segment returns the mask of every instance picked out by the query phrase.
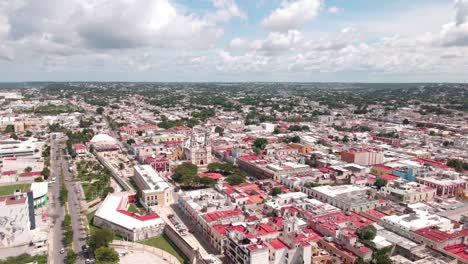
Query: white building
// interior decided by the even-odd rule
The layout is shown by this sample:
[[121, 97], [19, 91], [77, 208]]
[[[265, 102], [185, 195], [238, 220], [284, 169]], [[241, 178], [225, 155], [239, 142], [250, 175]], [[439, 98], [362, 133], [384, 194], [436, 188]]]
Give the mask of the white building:
[[151, 165], [135, 165], [134, 168], [134, 180], [136, 184], [141, 192], [140, 197], [140, 202], [145, 206], [151, 206], [156, 205], [165, 206], [173, 203], [173, 190], [171, 186], [155, 171]]
[[36, 148], [37, 150], [36, 142], [30, 141], [15, 141], [9, 140], [7, 141], [1, 141], [0, 144], [0, 158], [9, 157], [29, 156], [33, 156], [35, 153]]
[[310, 188], [303, 187], [303, 192], [307, 193], [310, 197], [332, 205], [346, 211], [352, 211], [359, 212], [377, 208], [377, 207], [385, 205], [385, 201], [373, 199], [368, 193], [369, 188], [352, 185], [345, 185], [333, 186], [326, 185], [318, 187]]
[[32, 238], [31, 230], [35, 228], [34, 210], [32, 198], [32, 192], [22, 193], [16, 192], [14, 195], [0, 196], [0, 247], [9, 247], [26, 244], [30, 242]]
[[163, 220], [156, 214], [138, 215], [127, 211], [128, 203], [136, 201], [136, 195], [124, 192], [123, 193], [113, 194], [109, 194], [95, 213], [93, 224], [99, 227], [112, 229], [114, 233], [129, 240], [134, 241], [141, 240], [160, 235], [162, 232], [165, 224]]
[[440, 231], [449, 232], [453, 230], [453, 225], [449, 219], [430, 213], [426, 211], [418, 210], [414, 210], [416, 213], [412, 213], [403, 215], [392, 215], [383, 217], [379, 223], [379, 224], [392, 231], [396, 233], [406, 237], [410, 237], [410, 232], [427, 227], [431, 227], [435, 226], [439, 228]]

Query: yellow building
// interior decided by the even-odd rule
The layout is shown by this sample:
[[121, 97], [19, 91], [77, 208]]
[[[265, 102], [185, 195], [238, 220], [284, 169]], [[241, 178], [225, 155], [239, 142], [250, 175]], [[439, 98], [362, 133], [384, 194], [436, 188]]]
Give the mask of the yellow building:
[[455, 192], [455, 196], [457, 200], [464, 201], [468, 201], [468, 190], [461, 188], [460, 188]]
[[393, 170], [393, 168], [383, 165], [374, 165], [371, 170], [371, 174], [378, 176], [382, 176], [387, 174], [391, 174]]
[[134, 176], [133, 178], [139, 190], [139, 197], [140, 201], [145, 207], [157, 205], [164, 206], [172, 204], [173, 200], [173, 190], [171, 186], [161, 177], [158, 174], [152, 167], [151, 165], [138, 165], [134, 167]]
[[312, 146], [298, 143], [292, 143], [288, 145], [290, 146], [289, 147], [293, 148], [298, 150], [298, 152], [304, 154], [311, 153], [313, 150]]

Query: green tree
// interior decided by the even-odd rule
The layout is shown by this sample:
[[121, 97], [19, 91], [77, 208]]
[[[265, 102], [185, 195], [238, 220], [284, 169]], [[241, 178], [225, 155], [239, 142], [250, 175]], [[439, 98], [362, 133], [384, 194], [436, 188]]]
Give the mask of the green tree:
[[238, 185], [246, 182], [246, 175], [244, 173], [240, 172], [231, 175], [226, 178], [225, 181], [226, 182], [231, 185]]
[[268, 143], [267, 139], [263, 138], [257, 138], [256, 140], [255, 138], [254, 145], [255, 147], [261, 150], [264, 150], [266, 146]]
[[277, 196], [277, 195], [282, 193], [282, 192], [281, 188], [277, 187], [275, 187], [270, 191], [270, 195], [273, 196]]
[[73, 248], [72, 250], [71, 248], [67, 250], [66, 263], [68, 264], [72, 264], [76, 263], [77, 255], [73, 250]]
[[211, 187], [215, 185], [216, 184], [216, 180], [212, 179], [208, 177], [196, 177], [195, 180], [197, 183], [202, 185]]
[[89, 238], [88, 244], [90, 248], [93, 252], [99, 248], [103, 247], [107, 247], [109, 244], [114, 238], [114, 234], [111, 229], [107, 228], [102, 228], [104, 229], [98, 229], [92, 233], [90, 237]]
[[197, 177], [197, 166], [193, 164], [187, 162], [180, 165], [175, 168], [173, 176], [172, 175], [173, 180], [177, 182], [187, 186], [191, 186], [194, 182], [195, 181], [195, 177]]
[[45, 180], [47, 180], [49, 178], [50, 174], [50, 169], [48, 167], [44, 167], [43, 171], [42, 169], [42, 174]]
[[468, 170], [468, 163], [463, 161], [459, 159], [449, 159], [446, 164], [448, 164], [446, 165], [453, 168], [458, 172], [463, 172], [464, 170]]
[[7, 125], [4, 130], [3, 132], [6, 133], [11, 133], [15, 132], [14, 125]]
[[374, 185], [375, 186], [379, 189], [380, 189], [385, 186], [386, 186], [388, 182], [386, 182], [388, 181], [380, 177], [378, 177], [375, 182]]
[[113, 187], [107, 186], [109, 187], [105, 187], [102, 192], [101, 197], [101, 198], [105, 198], [109, 193], [114, 193], [114, 191], [115, 191]]
[[130, 145], [131, 145], [137, 142], [132, 138], [130, 138], [127, 140], [127, 144]]
[[42, 182], [45, 180], [41, 177], [38, 177], [34, 179], [34, 182]]
[[13, 140], [17, 140], [20, 138], [14, 133], [13, 132], [10, 136], [10, 138], [15, 139]]
[[103, 107], [99, 107], [96, 109], [96, 113], [99, 115], [102, 115], [104, 111], [104, 108]]
[[360, 257], [356, 258], [356, 259], [354, 263], [355, 264], [366, 264], [366, 262]]
[[27, 166], [24, 170], [24, 172], [28, 173], [32, 171], [32, 168], [28, 166], [28, 168]]
[[405, 118], [402, 123], [404, 124], [402, 125], [409, 125], [410, 123], [410, 121], [406, 118]]
[[355, 234], [362, 240], [373, 240], [375, 237], [377, 232], [376, 228], [372, 225], [368, 225], [360, 228], [355, 231]]
[[291, 139], [291, 142], [296, 143], [300, 143], [301, 142], [301, 138], [300, 137], [296, 135], [297, 136], [293, 136]]
[[31, 137], [33, 134], [31, 131], [27, 130], [24, 135], [26, 136], [24, 137]]
[[349, 142], [349, 138], [348, 135], [345, 135], [342, 140], [343, 143], [345, 143]]
[[314, 153], [312, 153], [310, 157], [311, 166], [315, 168], [316, 166], [317, 168], [317, 162], [318, 158], [316, 154]]
[[99, 247], [95, 252], [95, 256], [96, 264], [111, 264], [118, 263], [119, 261], [119, 256], [115, 249], [107, 247]]
[[215, 129], [215, 133], [217, 133], [220, 135], [218, 136], [223, 136], [224, 132], [224, 128], [217, 126]]
[[389, 256], [390, 249], [388, 246], [387, 248], [383, 248], [376, 251], [374, 251], [373, 256], [372, 263], [375, 264], [391, 264], [392, 262]]
[[222, 164], [218, 162], [216, 162], [208, 164], [208, 168], [207, 166], [209, 172], [221, 172], [223, 168], [223, 165]]

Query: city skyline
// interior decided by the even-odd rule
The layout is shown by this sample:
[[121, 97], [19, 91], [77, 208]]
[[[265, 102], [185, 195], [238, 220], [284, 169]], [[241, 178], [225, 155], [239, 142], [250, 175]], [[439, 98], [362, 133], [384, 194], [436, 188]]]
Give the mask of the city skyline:
[[174, 1], [161, 0], [149, 1], [70, 1], [66, 3], [55, 0], [36, 2], [27, 0], [20, 2], [7, 2], [0, 4], [0, 73], [2, 82], [31, 81], [67, 81], [228, 82], [247, 81], [285, 82], [466, 82], [468, 66], [464, 54], [468, 54], [468, 1], [421, 1], [408, 3], [408, 1], [331, 1], [305, 0], [283, 1], [236, 1], [232, 0]]

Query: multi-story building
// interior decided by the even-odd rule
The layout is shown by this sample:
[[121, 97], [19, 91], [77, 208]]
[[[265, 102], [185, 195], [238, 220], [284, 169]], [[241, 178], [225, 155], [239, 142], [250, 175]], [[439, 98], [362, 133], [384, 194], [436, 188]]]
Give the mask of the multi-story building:
[[144, 124], [146, 125], [136, 126], [130, 126], [122, 127], [121, 126], [120, 131], [125, 133], [129, 135], [134, 135], [138, 133], [138, 132], [142, 132], [147, 133], [153, 131], [157, 129], [157, 126], [152, 124]]
[[158, 174], [151, 165], [135, 165], [134, 168], [134, 177], [133, 179], [140, 191], [140, 195], [139, 199], [144, 206], [147, 207], [155, 205], [164, 206], [171, 204], [173, 201], [173, 190], [171, 186], [161, 177]]
[[225, 249], [226, 263], [247, 264], [253, 263], [258, 264], [269, 264], [269, 250], [266, 243], [264, 241], [257, 239], [250, 239], [243, 233], [233, 230], [235, 231], [228, 231], [227, 236]]
[[375, 222], [371, 220], [353, 212], [349, 212], [343, 213], [339, 212], [337, 213], [329, 214], [313, 218], [310, 221], [310, 225], [313, 230], [315, 230], [324, 236], [330, 238], [336, 243], [342, 246], [356, 255], [366, 260], [370, 260], [372, 256], [372, 250], [359, 243], [357, 240], [356, 230], [374, 223]]
[[149, 164], [153, 167], [156, 172], [161, 173], [165, 173], [170, 171], [170, 166], [169, 159], [162, 157], [157, 158], [155, 157], [147, 157], [144, 161], [145, 164]]
[[412, 203], [432, 201], [436, 193], [436, 189], [428, 186], [423, 185], [413, 182], [407, 183], [402, 185], [398, 185], [388, 186], [383, 187], [379, 190], [379, 194], [387, 198], [396, 202]]
[[0, 240], [0, 247], [10, 247], [28, 243], [33, 239], [30, 231], [36, 228], [34, 212], [34, 203], [33, 194], [30, 190], [29, 192], [16, 192], [12, 195], [0, 196]]
[[0, 158], [9, 157], [34, 156], [32, 155], [34, 155], [37, 148], [36, 143], [32, 141], [15, 141], [9, 140], [7, 141], [1, 141], [0, 144]]
[[310, 197], [332, 205], [346, 211], [353, 211], [357, 212], [366, 211], [372, 209], [376, 209], [387, 204], [384, 200], [380, 200], [374, 199], [370, 196], [369, 191], [370, 189], [366, 187], [362, 187], [354, 185], [345, 185], [333, 186], [325, 185], [321, 186], [312, 188], [303, 187], [303, 192], [308, 194]]
[[445, 232], [433, 227], [426, 227], [421, 229], [415, 230], [411, 235], [411, 239], [420, 243], [423, 243], [427, 245], [432, 248], [436, 248], [440, 249], [451, 246], [455, 245], [464, 244], [468, 244], [468, 228], [463, 229], [459, 230], [454, 230], [451, 232]]
[[237, 159], [237, 163], [240, 169], [249, 173], [255, 176], [260, 179], [274, 179], [280, 181], [284, 178], [292, 177], [297, 176], [311, 176], [315, 174], [315, 172], [312, 168], [307, 165], [302, 164], [294, 162], [279, 162], [275, 160], [266, 160], [262, 158], [255, 155], [250, 155], [248, 156], [242, 156]]
[[384, 155], [382, 151], [377, 150], [363, 149], [357, 150], [359, 149], [348, 149], [350, 150], [342, 151], [341, 154], [341, 159], [349, 163], [355, 163], [359, 165], [365, 166], [369, 166], [373, 165], [382, 164], [383, 162]]
[[439, 176], [425, 177], [420, 177], [416, 178], [416, 181], [421, 184], [432, 187], [432, 188], [436, 189], [436, 195], [444, 197], [448, 196], [452, 197], [456, 195], [457, 191], [460, 189], [464, 190], [468, 188], [468, 182], [466, 179], [462, 179], [459, 174], [455, 172], [446, 171], [444, 172], [437, 175]]

